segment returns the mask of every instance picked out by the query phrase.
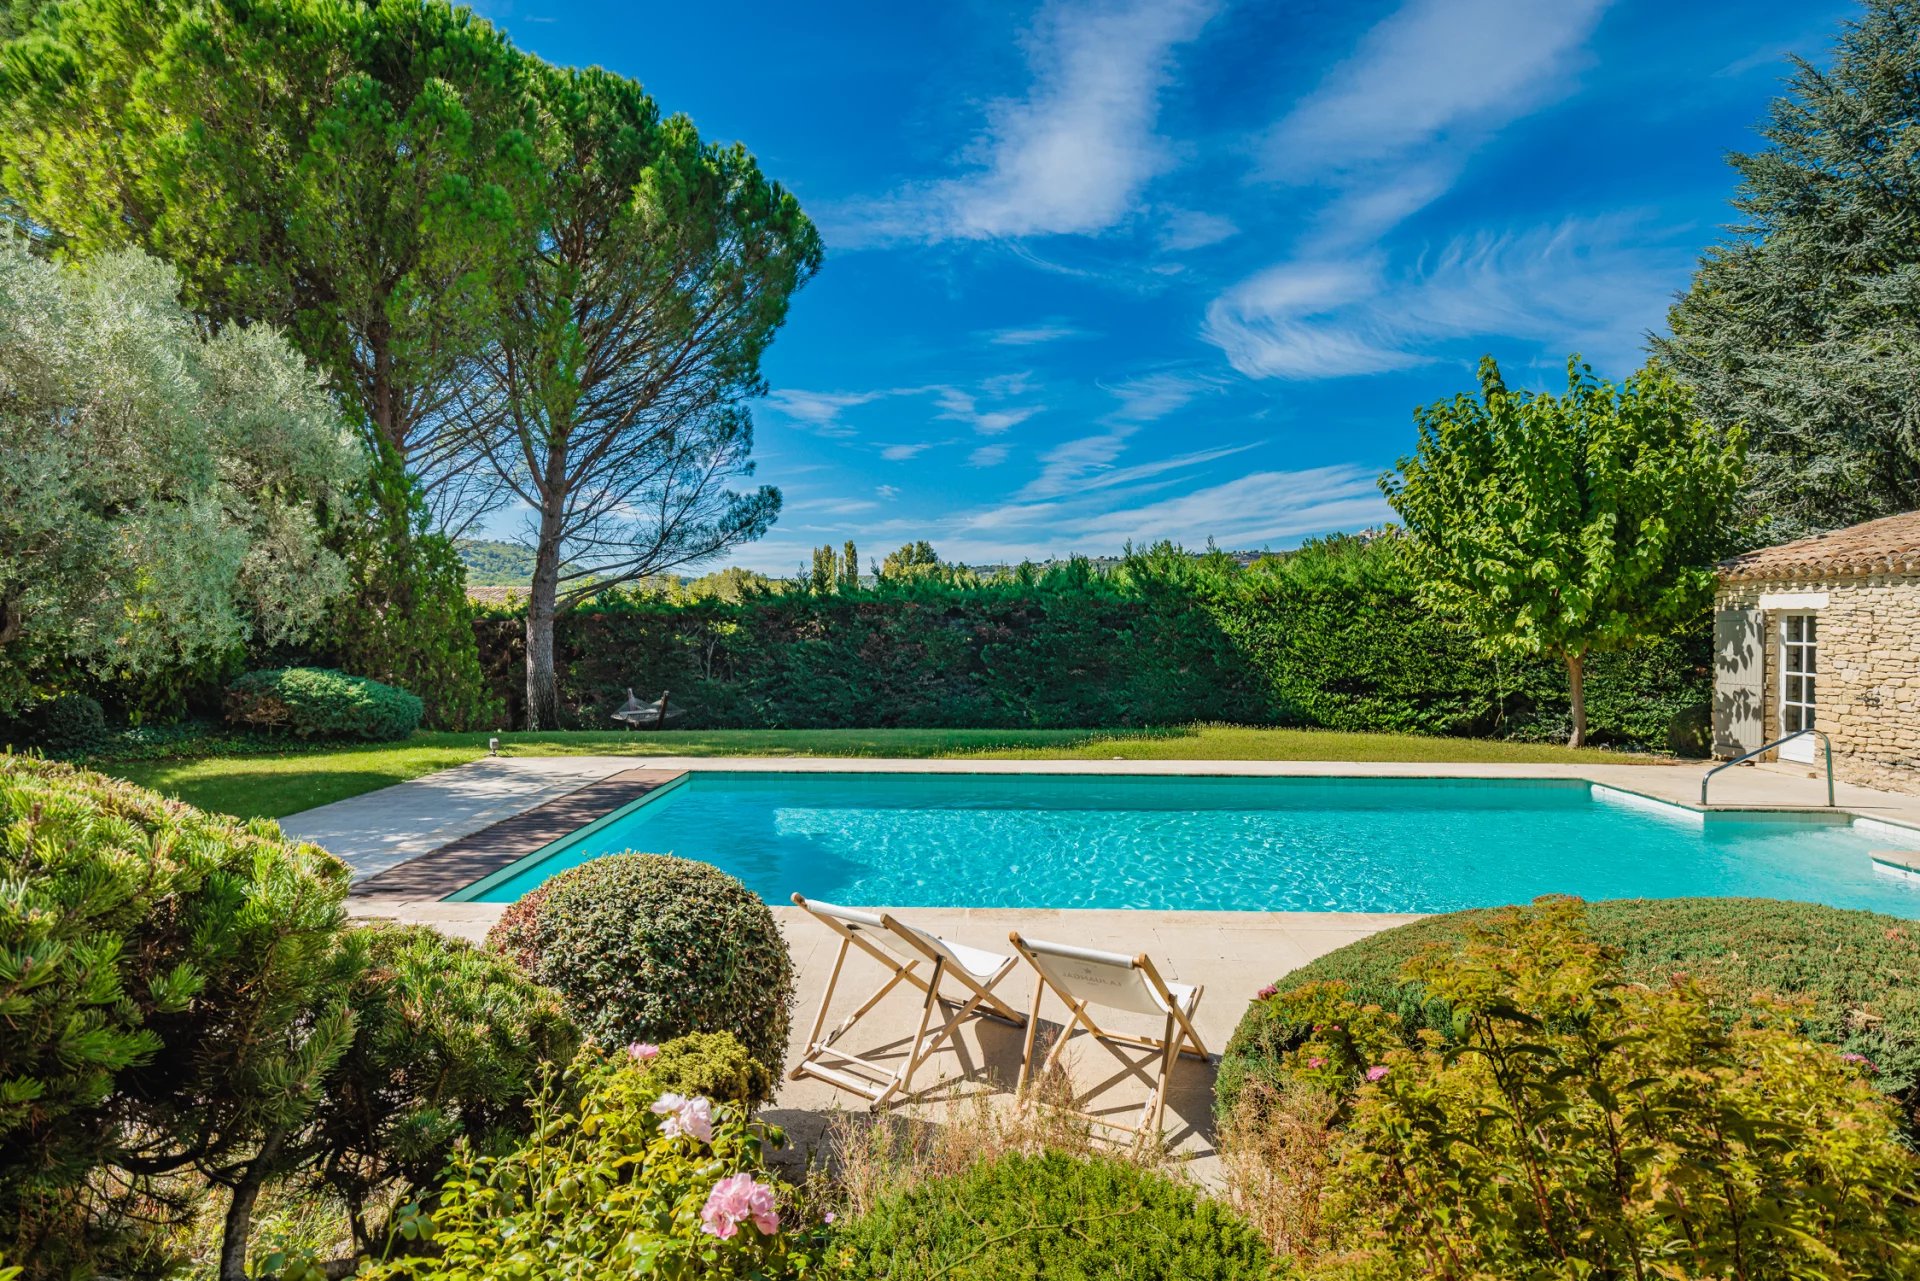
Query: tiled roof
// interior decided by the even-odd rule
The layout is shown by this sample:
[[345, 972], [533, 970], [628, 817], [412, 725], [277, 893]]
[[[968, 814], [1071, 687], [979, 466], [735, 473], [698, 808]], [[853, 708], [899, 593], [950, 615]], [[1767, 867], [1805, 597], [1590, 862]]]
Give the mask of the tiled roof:
[[1920, 574], [1920, 511], [1913, 511], [1743, 554], [1720, 563], [1718, 569], [1723, 580], [1740, 581], [1863, 576], [1877, 574]]

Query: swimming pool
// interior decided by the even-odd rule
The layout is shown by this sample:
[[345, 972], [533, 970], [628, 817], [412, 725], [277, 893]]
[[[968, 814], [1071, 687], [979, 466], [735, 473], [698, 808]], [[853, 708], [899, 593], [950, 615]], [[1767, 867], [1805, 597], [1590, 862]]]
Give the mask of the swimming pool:
[[1553, 891], [1588, 897], [1744, 895], [1801, 899], [1920, 917], [1920, 886], [1873, 872], [1868, 851], [1920, 843], [1920, 833], [1855, 830], [1840, 815], [1699, 813], [1579, 781], [697, 771], [451, 896], [456, 900], [510, 903], [554, 874], [601, 854], [626, 850], [671, 853], [710, 862], [732, 873], [769, 902], [784, 903], [793, 892], [851, 905], [1432, 912], [1523, 901]]

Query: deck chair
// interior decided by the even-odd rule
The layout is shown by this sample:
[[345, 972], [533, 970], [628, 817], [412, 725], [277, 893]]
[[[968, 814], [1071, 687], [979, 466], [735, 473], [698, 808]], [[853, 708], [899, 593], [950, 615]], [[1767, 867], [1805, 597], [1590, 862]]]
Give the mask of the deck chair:
[[[1165, 981], [1146, 955], [1129, 956], [1024, 938], [1014, 931], [1009, 940], [1037, 974], [1017, 1090], [1024, 1100], [1029, 1081], [1036, 1078], [1033, 1062], [1039, 1011], [1043, 995], [1049, 987], [1069, 1009], [1069, 1020], [1038, 1070], [1040, 1080], [1052, 1072], [1077, 1023], [1098, 1041], [1159, 1051], [1157, 1063], [1150, 1077], [1153, 1088], [1135, 1127], [1090, 1113], [1074, 1111], [1083, 1119], [1130, 1134], [1137, 1143], [1159, 1135], [1172, 1068], [1182, 1053], [1206, 1061], [1210, 1056], [1191, 1021], [1205, 988]], [[1120, 1035], [1100, 1028], [1088, 1011], [1094, 1007], [1164, 1017], [1164, 1032], [1159, 1038]]]
[[[791, 900], [840, 937], [839, 948], [800, 1062], [788, 1073], [793, 1080], [811, 1076], [868, 1098], [876, 1111], [896, 1095], [909, 1094], [914, 1072], [967, 1018], [984, 1014], [1020, 1027], [1027, 1020], [992, 992], [994, 988], [1017, 964], [1016, 958], [965, 946], [908, 925], [885, 913], [877, 914], [806, 899], [796, 892]], [[893, 1069], [834, 1048], [834, 1043], [903, 981], [924, 995], [915, 1038], [903, 1064]], [[830, 1031], [821, 1035], [849, 949], [857, 948], [889, 970], [887, 981]], [[935, 1031], [928, 1032], [937, 1004], [958, 1007]], [[962, 1000], [942, 995], [942, 984], [950, 980], [971, 995]]]

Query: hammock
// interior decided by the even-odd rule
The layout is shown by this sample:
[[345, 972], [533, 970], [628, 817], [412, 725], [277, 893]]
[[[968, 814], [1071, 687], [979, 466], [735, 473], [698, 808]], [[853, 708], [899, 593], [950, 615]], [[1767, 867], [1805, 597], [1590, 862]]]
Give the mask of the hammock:
[[633, 689], [628, 687], [626, 702], [611, 715], [614, 720], [624, 723], [630, 728], [662, 728], [669, 722], [684, 715], [684, 709], [671, 705], [668, 700], [669, 691], [664, 691], [657, 702], [643, 703], [634, 696]]

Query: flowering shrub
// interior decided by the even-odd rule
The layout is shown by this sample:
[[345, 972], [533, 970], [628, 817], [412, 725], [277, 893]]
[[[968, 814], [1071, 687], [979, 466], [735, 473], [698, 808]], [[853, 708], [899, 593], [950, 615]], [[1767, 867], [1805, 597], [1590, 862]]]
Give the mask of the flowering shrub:
[[457, 1151], [437, 1206], [418, 1220], [418, 1232], [430, 1239], [434, 1253], [382, 1261], [365, 1267], [362, 1277], [438, 1281], [499, 1276], [521, 1281], [642, 1275], [668, 1281], [788, 1278], [810, 1274], [825, 1250], [827, 1229], [795, 1206], [792, 1191], [765, 1170], [764, 1149], [779, 1134], [748, 1123], [742, 1108], [696, 1096], [662, 1094], [651, 1085], [644, 1065], [622, 1050], [603, 1061], [584, 1056], [574, 1066], [581, 1089], [577, 1107], [565, 1108], [553, 1093], [541, 1100], [532, 1139], [504, 1156], [480, 1156], [465, 1144]]
[[[1861, 1057], [1875, 1086], [1899, 1100], [1911, 1117], [1920, 1114], [1920, 930], [1914, 922], [1875, 913], [1778, 900], [1705, 898], [1662, 900], [1618, 900], [1589, 904], [1583, 914], [1593, 941], [1616, 950], [1621, 978], [1660, 987], [1677, 973], [1687, 975], [1727, 1021], [1736, 1018], [1757, 991], [1806, 1000], [1792, 1011], [1803, 1034]], [[1471, 911], [1427, 918], [1343, 947], [1294, 972], [1255, 998], [1222, 1057], [1216, 1090], [1218, 1115], [1229, 1121], [1243, 1088], [1253, 1082], [1284, 1091], [1284, 1055], [1305, 1040], [1316, 1017], [1292, 995], [1300, 988], [1341, 983], [1355, 1005], [1375, 1004], [1398, 1019], [1404, 1045], [1417, 1049], [1422, 1029], [1451, 1034], [1453, 1014], [1426, 984], [1404, 973], [1405, 964], [1432, 946], [1456, 947], [1493, 912]]]
[[290, 668], [253, 671], [240, 676], [227, 689], [224, 708], [228, 722], [301, 738], [353, 738], [377, 741], [404, 740], [419, 726], [424, 711], [421, 698], [392, 685], [330, 669]]
[[1198, 1194], [1194, 1186], [1110, 1155], [1080, 1157], [1050, 1150], [1036, 1155], [1014, 1153], [964, 1169], [959, 1175], [920, 1181], [884, 1199], [843, 1226], [833, 1240], [834, 1275], [854, 1281], [999, 1281], [1008, 1278], [1098, 1279], [1104, 1281], [1250, 1281], [1287, 1275], [1257, 1235], [1221, 1204]]
[[1327, 1236], [1318, 1274], [1328, 1277], [1723, 1277], [1740, 1279], [1907, 1276], [1920, 1272], [1920, 1162], [1902, 1140], [1897, 1112], [1838, 1054], [1799, 1035], [1794, 1009], [1759, 1001], [1729, 1024], [1695, 982], [1680, 977], [1656, 988], [1623, 982], [1615, 956], [1585, 934], [1577, 901], [1546, 901], [1475, 923], [1459, 950], [1437, 949], [1410, 962], [1406, 973], [1452, 1011], [1451, 1036], [1427, 1030], [1414, 1050], [1392, 1034], [1391, 1017], [1338, 999], [1325, 987], [1322, 1030], [1285, 1054], [1296, 1080], [1366, 1061], [1328, 1165], [1319, 1207]]
[[730, 1033], [767, 1072], [766, 1084], [752, 1093], [762, 1098], [784, 1062], [794, 996], [792, 966], [782, 933], [766, 905], [733, 877], [707, 864], [658, 854], [625, 853], [597, 858], [556, 876], [512, 906], [488, 936], [488, 945], [516, 959], [534, 980], [561, 992], [577, 1022], [603, 1045], [655, 1044], [697, 1031]]

